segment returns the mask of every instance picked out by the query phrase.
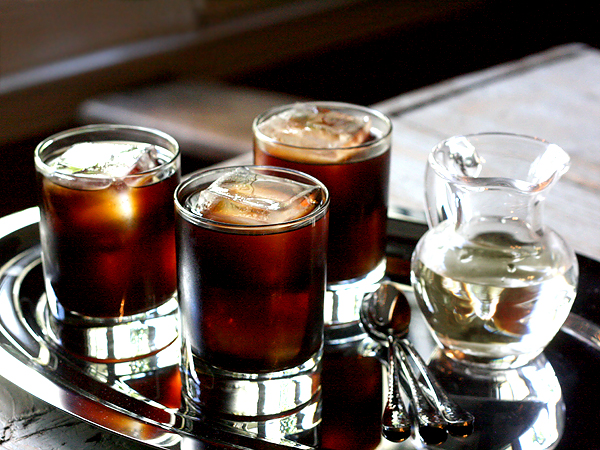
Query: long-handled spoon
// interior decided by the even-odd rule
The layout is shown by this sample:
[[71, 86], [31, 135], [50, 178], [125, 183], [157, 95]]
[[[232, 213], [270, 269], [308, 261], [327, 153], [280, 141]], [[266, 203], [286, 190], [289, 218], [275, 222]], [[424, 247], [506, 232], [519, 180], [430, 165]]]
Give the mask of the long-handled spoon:
[[389, 372], [388, 377], [388, 399], [383, 411], [382, 420], [382, 434], [389, 440], [393, 442], [402, 442], [411, 436], [411, 423], [410, 418], [404, 406], [399, 388], [398, 374], [394, 356], [390, 350], [394, 347], [390, 345], [388, 348], [388, 368]]
[[405, 352], [411, 356], [413, 361], [421, 373], [429, 390], [429, 397], [438, 407], [447, 423], [447, 430], [451, 435], [459, 437], [466, 437], [473, 433], [474, 425], [474, 418], [472, 414], [462, 408], [450, 399], [445, 391], [439, 384], [434, 376], [432, 375], [427, 366], [419, 354], [409, 341], [405, 339], [400, 339], [399, 343], [404, 349]]
[[407, 335], [410, 318], [410, 306], [406, 297], [396, 286], [389, 282], [383, 282], [377, 293], [378, 309], [377, 314], [381, 321], [387, 321], [391, 332], [394, 336], [401, 354], [408, 355], [419, 370], [427, 389], [422, 390], [438, 408], [447, 424], [447, 430], [451, 435], [463, 437], [470, 435], [473, 431], [474, 417], [450, 399], [445, 391], [437, 381], [417, 351], [405, 337]]
[[382, 417], [382, 433], [385, 438], [393, 442], [402, 442], [411, 436], [411, 423], [410, 418], [402, 401], [399, 385], [395, 358], [393, 350], [393, 336], [380, 332], [375, 326], [373, 322], [368, 319], [368, 315], [365, 308], [361, 308], [361, 323], [369, 335], [378, 342], [387, 342], [388, 382], [388, 392], [387, 400]]
[[362, 315], [371, 326], [379, 334], [386, 337], [389, 341], [393, 356], [396, 356], [403, 379], [410, 395], [414, 412], [418, 426], [420, 436], [426, 444], [435, 445], [440, 444], [446, 440], [448, 434], [445, 428], [446, 422], [436, 407], [428, 399], [422, 389], [404, 352], [401, 347], [395, 345], [395, 340], [399, 335], [398, 331], [402, 330], [402, 337], [406, 334], [411, 319], [410, 308], [396, 307], [397, 295], [397, 289], [391, 284], [384, 282], [375, 292], [364, 298], [362, 306]]

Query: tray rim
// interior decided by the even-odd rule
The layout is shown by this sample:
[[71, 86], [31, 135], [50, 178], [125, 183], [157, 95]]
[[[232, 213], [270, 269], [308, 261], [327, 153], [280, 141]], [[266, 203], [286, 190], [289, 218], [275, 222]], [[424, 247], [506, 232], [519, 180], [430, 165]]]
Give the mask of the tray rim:
[[[146, 421], [139, 420], [114, 408], [93, 400], [76, 392], [63, 383], [53, 379], [8, 351], [4, 346], [0, 346], [0, 375], [7, 380], [37, 398], [54, 407], [88, 423], [115, 434], [132, 440], [159, 448], [173, 448], [173, 444], [178, 444], [183, 437], [177, 433], [170, 431]], [[163, 435], [172, 438], [169, 445], [156, 445], [114, 426], [109, 426], [91, 418], [90, 415], [73, 411], [65, 406], [70, 402], [81, 404], [82, 401], [93, 405], [108, 408], [122, 420], [139, 422], [145, 427], [150, 427], [153, 435]], [[0, 218], [0, 241], [13, 234], [27, 227], [34, 225], [40, 220], [39, 207], [32, 207]], [[19, 252], [7, 261], [0, 261], [0, 280], [4, 277], [4, 273], [14, 259], [18, 257], [35, 246], [35, 244], [26, 249]], [[10, 333], [4, 326], [0, 326], [0, 333], [9, 340], [11, 340]], [[84, 412], [89, 410], [86, 408], [81, 408]], [[192, 437], [185, 437], [190, 439], [198, 440]], [[24, 352], [20, 352], [25, 357]]]

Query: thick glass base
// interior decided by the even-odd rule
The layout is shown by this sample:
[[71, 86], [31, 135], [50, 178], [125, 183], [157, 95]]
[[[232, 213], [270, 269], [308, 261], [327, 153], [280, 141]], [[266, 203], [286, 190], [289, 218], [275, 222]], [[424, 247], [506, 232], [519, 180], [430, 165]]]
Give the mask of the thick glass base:
[[385, 276], [386, 268], [386, 260], [384, 259], [374, 270], [362, 277], [340, 282], [328, 284], [325, 296], [324, 307], [325, 338], [328, 343], [338, 343], [353, 339], [360, 335], [359, 331], [360, 323], [360, 307], [364, 296], [377, 290], [379, 284]]
[[265, 420], [289, 415], [311, 403], [320, 395], [321, 385], [321, 365], [322, 349], [301, 365], [277, 372], [251, 373], [233, 372], [210, 366], [193, 354], [190, 347], [183, 342], [181, 367], [183, 394], [189, 409], [200, 415], [218, 416], [235, 420], [240, 419], [247, 421]]
[[71, 314], [65, 314], [63, 318], [58, 318], [53, 315], [45, 294], [39, 302], [36, 314], [36, 318], [44, 333], [66, 351], [79, 357], [94, 362], [119, 362], [138, 359], [154, 354], [165, 348], [177, 340], [179, 331], [179, 317], [178, 304], [175, 297], [156, 308], [147, 312], [130, 316], [118, 318], [92, 318]]
[[491, 370], [501, 370], [518, 368], [529, 363], [538, 357], [545, 347], [526, 345], [528, 341], [486, 343], [474, 342], [470, 341], [466, 342], [453, 339], [431, 332], [434, 339], [441, 350], [449, 359], [462, 364]]
[[[290, 448], [320, 448], [321, 440], [322, 402], [320, 390], [308, 403], [295, 410], [275, 416], [253, 417], [243, 417], [237, 418], [229, 416], [225, 416], [198, 410], [196, 405], [184, 393], [182, 405], [182, 413], [190, 419], [186, 425], [186, 431], [192, 434], [199, 434], [195, 424], [200, 425], [200, 429], [208, 426], [218, 430], [223, 429], [229, 432], [229, 438], [232, 442], [236, 443], [235, 435], [251, 438], [253, 442], [252, 448], [270, 448], [261, 445], [259, 441], [266, 441]], [[241, 442], [239, 448], [247, 448], [248, 441], [244, 446]]]
[[444, 347], [442, 350], [445, 355], [452, 360], [466, 365], [473, 366], [485, 369], [491, 369], [502, 370], [519, 368], [529, 363], [539, 356], [543, 349], [533, 353], [521, 354], [512, 354], [492, 356], [467, 352], [454, 348]]

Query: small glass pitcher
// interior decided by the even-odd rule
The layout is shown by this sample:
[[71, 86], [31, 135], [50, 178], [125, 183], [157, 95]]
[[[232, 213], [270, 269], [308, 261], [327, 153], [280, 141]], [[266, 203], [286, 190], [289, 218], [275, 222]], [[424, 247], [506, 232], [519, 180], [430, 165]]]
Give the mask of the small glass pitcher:
[[567, 318], [576, 294], [578, 267], [575, 253], [561, 237], [543, 224], [543, 202], [551, 186], [568, 170], [570, 159], [567, 153], [558, 146], [536, 138], [510, 134], [489, 133], [453, 137], [438, 144], [429, 156], [425, 179], [427, 215], [430, 229], [420, 240], [412, 256], [411, 277], [417, 300], [438, 344], [449, 357], [463, 362], [504, 369], [521, 366], [539, 355]]

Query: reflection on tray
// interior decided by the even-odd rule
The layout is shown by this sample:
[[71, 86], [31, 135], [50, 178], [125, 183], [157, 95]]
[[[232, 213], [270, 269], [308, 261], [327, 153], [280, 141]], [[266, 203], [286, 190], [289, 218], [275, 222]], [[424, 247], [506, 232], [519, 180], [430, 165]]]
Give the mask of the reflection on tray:
[[552, 366], [543, 354], [527, 365], [515, 370], [488, 370], [465, 366], [451, 360], [439, 351], [435, 351], [431, 358], [430, 367], [438, 379], [444, 382], [447, 390], [461, 399], [461, 403], [473, 413], [477, 420], [476, 433], [465, 440], [465, 446], [460, 448], [506, 448], [539, 449], [553, 448], [562, 436], [565, 424], [565, 407], [560, 384]]

